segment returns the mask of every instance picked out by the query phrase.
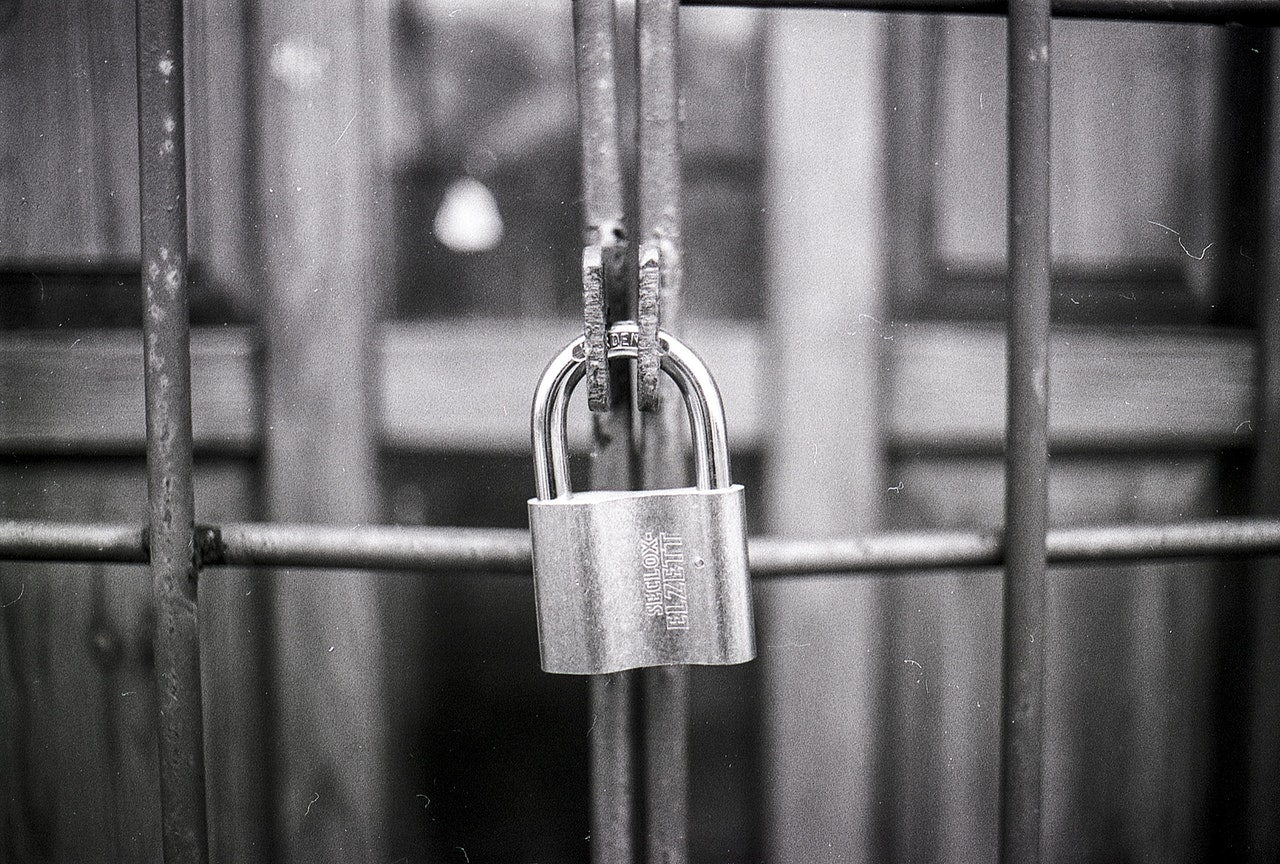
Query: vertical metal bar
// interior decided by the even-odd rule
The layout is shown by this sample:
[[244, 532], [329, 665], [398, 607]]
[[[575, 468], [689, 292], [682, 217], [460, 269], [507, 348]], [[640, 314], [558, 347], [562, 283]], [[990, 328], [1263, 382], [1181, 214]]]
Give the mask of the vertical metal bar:
[[638, 202], [641, 242], [659, 244], [663, 260], [663, 293], [660, 299], [664, 321], [678, 319], [681, 288], [681, 172], [678, 115], [678, 2], [674, 0], [637, 0], [637, 23], [639, 86], [639, 113]]
[[[610, 675], [592, 676], [590, 680], [591, 850], [593, 864], [632, 864], [635, 855], [633, 842], [635, 799], [633, 778], [635, 769], [635, 731], [633, 719], [636, 691], [637, 672], [630, 670]], [[606, 385], [613, 391], [610, 413], [593, 414], [594, 445], [591, 478], [592, 488], [624, 489], [632, 486], [632, 452], [630, 434], [629, 377], [619, 368]]]
[[[1218, 122], [1215, 130], [1224, 159], [1212, 175], [1220, 218], [1219, 232], [1244, 254], [1221, 255], [1211, 268], [1211, 325], [1257, 329], [1255, 453], [1225, 452], [1218, 456], [1224, 506], [1238, 508], [1244, 501], [1233, 485], [1249, 476], [1248, 457], [1253, 455], [1253, 506], [1265, 506], [1265, 488], [1275, 488], [1267, 436], [1275, 434], [1266, 407], [1268, 282], [1274, 275], [1267, 197], [1269, 142], [1268, 114], [1271, 85], [1271, 33], [1248, 27], [1232, 27], [1223, 32], [1218, 58]], [[1209, 746], [1207, 760], [1204, 857], [1211, 859], [1234, 856], [1256, 861], [1277, 860], [1263, 851], [1265, 831], [1254, 818], [1259, 781], [1270, 773], [1264, 751], [1253, 748], [1250, 724], [1264, 705], [1274, 670], [1254, 648], [1266, 643], [1266, 615], [1275, 613], [1274, 599], [1268, 604], [1267, 560], [1221, 563], [1219, 574], [1251, 574], [1249, 579], [1216, 579], [1200, 617], [1210, 620], [1218, 637], [1211, 666], [1214, 670], [1208, 716]], [[1274, 735], [1274, 726], [1265, 726], [1264, 739]], [[1251, 850], [1255, 857], [1239, 856], [1240, 848]], [[1267, 813], [1261, 824], [1275, 821]]]
[[[614, 674], [590, 677], [591, 845], [593, 864], [631, 864], [635, 859], [633, 842], [635, 801], [634, 787], [635, 755], [635, 729], [633, 719], [638, 676], [634, 669]], [[608, 382], [613, 394], [610, 413], [593, 415], [594, 448], [591, 475], [592, 488], [631, 489], [633, 468], [628, 397], [631, 377], [618, 368]]]
[[644, 716], [646, 861], [652, 864], [681, 864], [688, 861], [688, 779], [689, 669], [685, 666], [666, 666], [645, 669]]
[[633, 715], [636, 676], [632, 670], [610, 675], [590, 676], [591, 739], [590, 748], [591, 780], [591, 847], [593, 864], [630, 864], [634, 859], [632, 836], [634, 800], [633, 777], [634, 768]]
[[605, 332], [610, 324], [626, 316], [628, 287], [625, 275], [628, 264], [618, 116], [615, 10], [613, 0], [574, 0], [575, 57], [581, 136], [585, 262], [583, 272], [584, 327], [589, 355], [587, 376], [589, 408], [596, 413], [606, 413], [613, 407], [612, 389], [620, 389], [624, 399], [628, 388], [611, 388], [609, 365], [605, 357]]
[[601, 243], [599, 232], [603, 227], [622, 223], [624, 215], [623, 188], [621, 169], [617, 99], [614, 0], [575, 0], [573, 7], [575, 35], [575, 55], [582, 142], [582, 168], [586, 243]]
[[[592, 285], [584, 264], [584, 316], [588, 341], [596, 344], [603, 356], [605, 329], [626, 310], [626, 239], [618, 121], [615, 7], [614, 0], [575, 0], [573, 7], [577, 83], [581, 132], [585, 246], [599, 246], [600, 262], [594, 274], [601, 284]], [[591, 851], [593, 864], [631, 864], [634, 860], [634, 710], [636, 673], [627, 672], [590, 678]], [[629, 377], [620, 370], [610, 375], [606, 360], [604, 368], [589, 375], [589, 398], [593, 413], [594, 444], [591, 481], [594, 488], [630, 488], [632, 484], [629, 390]]]
[[[663, 327], [674, 331], [679, 320], [682, 283], [681, 210], [681, 169], [678, 116], [678, 0], [638, 0], [636, 9], [639, 106], [638, 206], [640, 243], [659, 251], [661, 274], [655, 314], [660, 310]], [[681, 864], [688, 860], [688, 770], [689, 672], [685, 666], [645, 669], [644, 719], [646, 860], [655, 864]], [[655, 414], [647, 414], [641, 473], [644, 488], [678, 485], [683, 478], [683, 436], [678, 400], [662, 399]], [[640, 363], [638, 387], [643, 387], [645, 367]]]
[[1041, 755], [1044, 691], [1044, 547], [1048, 517], [1048, 318], [1050, 314], [1050, 123], [1050, 5], [1047, 0], [1011, 0], [1009, 11], [1009, 288], [1006, 295], [1009, 324], [1009, 425], [1006, 432], [1004, 710], [1001, 719], [1000, 861], [1038, 861], [1041, 820]]
[[1040, 842], [1044, 629], [1048, 471], [1047, 420], [1049, 310], [1050, 306], [1050, 137], [1049, 0], [1011, 0], [1008, 25], [1008, 92], [1009, 158], [1007, 319], [1008, 323], [1008, 418], [1006, 449], [1006, 548], [1003, 661], [1002, 767], [1000, 818], [1000, 859], [1004, 862], [1038, 862]]
[[[1251, 510], [1256, 514], [1280, 515], [1280, 241], [1280, 103], [1280, 88], [1270, 83], [1280, 68], [1280, 35], [1272, 31], [1255, 50], [1265, 69], [1256, 98], [1264, 101], [1264, 172], [1258, 254], [1263, 264], [1257, 301], [1258, 371], [1255, 451]], [[1280, 724], [1280, 681], [1274, 673], [1280, 655], [1280, 564], [1274, 558], [1251, 561], [1248, 591], [1250, 634], [1249, 688], [1247, 765], [1248, 786], [1245, 799], [1245, 848], [1251, 851], [1247, 860], [1256, 862], [1280, 860], [1280, 827], [1273, 815], [1280, 809], [1280, 742], [1274, 732]]]
[[154, 650], [159, 719], [159, 754], [164, 859], [168, 862], [204, 862], [207, 854], [196, 564], [193, 541], [194, 521], [187, 260], [187, 219], [185, 177], [183, 7], [181, 0], [140, 0], [136, 3], [142, 278], [144, 310], [145, 401], [153, 606], [155, 614]]
[[640, 326], [642, 351], [637, 364], [639, 406], [650, 412], [656, 407], [659, 374], [656, 347], [645, 349], [656, 333], [660, 315], [663, 326], [670, 331], [679, 317], [682, 285], [681, 200], [681, 167], [679, 137], [678, 42], [678, 0], [638, 0], [636, 8], [638, 85], [638, 178], [639, 242], [645, 259], [659, 258], [660, 275], [654, 292], [651, 280], [643, 280], [639, 287], [637, 319]]

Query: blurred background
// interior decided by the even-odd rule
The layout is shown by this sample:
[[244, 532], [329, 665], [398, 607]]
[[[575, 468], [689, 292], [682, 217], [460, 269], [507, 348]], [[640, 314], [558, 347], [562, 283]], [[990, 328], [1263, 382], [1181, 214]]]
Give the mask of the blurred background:
[[[528, 404], [541, 366], [581, 328], [579, 151], [570, 4], [548, 0], [192, 3], [187, 8], [188, 149], [198, 519], [524, 527], [533, 484]], [[1002, 18], [689, 8], [681, 12], [686, 289], [681, 335], [708, 360], [726, 397], [736, 481], [747, 484], [752, 535], [832, 536], [884, 529], [997, 528], [1002, 520], [1005, 25]], [[1054, 525], [1133, 523], [1275, 511], [1280, 500], [1261, 364], [1275, 289], [1271, 37], [1251, 28], [1055, 20], [1053, 28], [1053, 312], [1050, 511]], [[531, 583], [518, 577], [213, 570], [200, 582], [211, 846], [215, 861], [587, 862], [588, 685], [539, 672]], [[693, 669], [690, 846], [695, 862], [992, 861], [996, 852], [1000, 638], [1000, 574], [989, 570], [757, 583], [760, 659], [745, 667]], [[145, 520], [133, 4], [0, 1], [0, 286], [0, 515], [13, 519]], [[1278, 860], [1279, 604], [1273, 562], [1198, 561], [1050, 569], [1043, 842], [1048, 861]], [[0, 564], [0, 861], [159, 860], [160, 833], [146, 568]], [[575, 409], [578, 477], [587, 474], [586, 405]], [[634, 49], [624, 26], [618, 44], [625, 70]]]

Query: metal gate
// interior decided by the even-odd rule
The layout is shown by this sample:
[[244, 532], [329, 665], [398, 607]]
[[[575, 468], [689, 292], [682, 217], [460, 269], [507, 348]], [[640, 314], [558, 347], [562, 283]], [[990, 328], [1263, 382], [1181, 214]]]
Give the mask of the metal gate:
[[[839, 0], [710, 4], [1008, 16], [1008, 213], [1006, 494], [1003, 532], [875, 533], [820, 541], [755, 536], [750, 543], [752, 574], [763, 581], [820, 574], [918, 573], [940, 568], [1003, 567], [1004, 592], [999, 849], [1002, 862], [1040, 860], [1046, 566], [1053, 563], [1280, 554], [1280, 520], [1259, 517], [1050, 530], [1048, 524], [1050, 321], [1050, 16], [1263, 25], [1280, 21], [1280, 4], [1267, 0], [1019, 0]], [[141, 232], [149, 524], [90, 524], [13, 520], [0, 522], [0, 558], [27, 561], [127, 562], [151, 567], [165, 861], [202, 861], [208, 858], [197, 581], [236, 566], [527, 574], [529, 566], [528, 534], [519, 530], [290, 524], [282, 521], [203, 525], [195, 523], [185, 143], [183, 11], [181, 2], [139, 0], [137, 12]], [[588, 330], [626, 307], [625, 272], [640, 282], [639, 315], [678, 329], [681, 256], [677, 72], [677, 4], [668, 0], [638, 0], [639, 150], [636, 238], [629, 246], [616, 112], [613, 2], [584, 0], [574, 3], [583, 143], [585, 241], [600, 257], [583, 265], [616, 292], [612, 314], [588, 299]], [[651, 861], [686, 861], [688, 680], [678, 668], [648, 672], [644, 726], [646, 765], [638, 769], [632, 722], [639, 687], [629, 673], [592, 680], [592, 840], [594, 861], [629, 861], [639, 846]], [[631, 477], [628, 390], [614, 383], [615, 411], [596, 422], [596, 483]], [[1260, 321], [1258, 451], [1264, 467], [1275, 461], [1275, 302]], [[646, 431], [643, 482], [659, 486], [670, 479], [670, 419]], [[640, 250], [635, 268], [620, 262]], [[642, 842], [632, 836], [637, 823], [645, 828]]]

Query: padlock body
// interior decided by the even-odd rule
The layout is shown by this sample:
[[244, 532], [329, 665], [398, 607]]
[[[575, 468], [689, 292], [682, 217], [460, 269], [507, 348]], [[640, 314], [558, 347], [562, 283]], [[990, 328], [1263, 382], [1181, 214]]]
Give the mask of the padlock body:
[[634, 492], [589, 491], [558, 499], [528, 501], [542, 668], [549, 673], [603, 674], [639, 667], [678, 664], [736, 664], [755, 657], [754, 621], [747, 558], [743, 486], [715, 490], [675, 489]]

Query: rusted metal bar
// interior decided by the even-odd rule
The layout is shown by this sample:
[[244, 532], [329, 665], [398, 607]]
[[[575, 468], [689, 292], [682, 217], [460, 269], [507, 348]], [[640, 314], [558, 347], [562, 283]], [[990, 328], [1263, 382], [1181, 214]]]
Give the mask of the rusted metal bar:
[[183, 20], [182, 0], [138, 0], [136, 6], [142, 284], [150, 544], [155, 625], [153, 642], [159, 716], [159, 746], [163, 849], [165, 862], [206, 862], [207, 848], [196, 561], [194, 551], [194, 509], [190, 369], [190, 324], [188, 311]]
[[1008, 415], [1006, 439], [1004, 629], [1003, 649], [1002, 772], [1000, 808], [1000, 861], [1035, 864], [1040, 858], [1042, 732], [1045, 635], [1045, 594], [1048, 494], [1048, 359], [1050, 300], [1050, 123], [1049, 0], [1013, 0], [1007, 30], [1009, 158], [1007, 327], [1008, 331]]
[[[1280, 4], [1275, 0], [1053, 0], [1051, 12], [1056, 17], [1063, 17], [1273, 26], [1280, 23]], [[1009, 0], [682, 0], [683, 5], [770, 8], [858, 10], [888, 12], [1003, 15], [1008, 14]]]
[[[674, 0], [639, 0], [636, 10], [639, 87], [639, 153], [637, 189], [641, 242], [679, 247], [681, 220], [681, 169], [678, 106], [678, 3]], [[679, 309], [668, 305], [667, 300], [678, 300], [681, 282], [678, 278], [666, 284], [662, 312], [678, 318]], [[664, 257], [680, 250], [662, 248], [664, 271], [680, 271], [680, 259]]]
[[[643, 411], [654, 411], [658, 405], [658, 386], [660, 375], [660, 365], [657, 347], [657, 337], [663, 309], [661, 299], [664, 284], [669, 278], [664, 267], [661, 243], [649, 242], [639, 248], [637, 279], [637, 311], [636, 318], [638, 326], [639, 354], [636, 366], [637, 382], [637, 407]], [[674, 256], [667, 256], [668, 260], [673, 260]]]
[[[197, 547], [204, 569], [225, 565], [529, 575], [530, 568], [529, 536], [525, 530], [422, 527], [352, 527], [251, 523], [197, 527]], [[756, 578], [780, 578], [811, 575], [913, 572], [933, 570], [996, 567], [1004, 562], [1004, 545], [1000, 532], [893, 532], [846, 538], [807, 540], [761, 536], [749, 540], [751, 574]], [[1087, 526], [1050, 530], [1047, 539], [1047, 557], [1050, 564], [1168, 560], [1197, 557], [1280, 555], [1280, 518], [1242, 518], [1158, 524]], [[0, 522], [0, 560], [148, 563], [146, 527], [127, 524], [90, 524], [11, 520]]]
[[659, 372], [655, 333], [659, 326], [679, 335], [673, 324], [679, 319], [682, 282], [681, 205], [681, 157], [679, 137], [678, 46], [678, 0], [639, 0], [636, 7], [639, 106], [638, 129], [639, 151], [637, 185], [641, 266], [647, 262], [650, 270], [657, 266], [659, 279], [641, 279], [637, 316], [641, 331], [641, 354], [638, 364], [638, 400], [642, 411], [656, 407]]
[[609, 324], [609, 306], [605, 280], [602, 247], [596, 243], [584, 247], [582, 261], [582, 288], [584, 333], [587, 362], [586, 372], [589, 408], [593, 413], [608, 412], [612, 407], [612, 394], [610, 370], [606, 341]]
[[627, 240], [619, 136], [615, 39], [615, 6], [613, 0], [574, 0], [573, 9], [575, 40], [575, 62], [581, 136], [584, 233], [583, 288], [584, 325], [590, 362], [587, 374], [588, 404], [593, 412], [609, 412], [612, 402], [609, 365], [605, 359], [605, 334], [610, 324], [627, 316], [627, 288], [625, 280]]
[[619, 136], [615, 39], [615, 6], [613, 0], [573, 0], [573, 15], [575, 42], [575, 61], [581, 132], [583, 200], [586, 243], [601, 243], [601, 230], [621, 225], [625, 214]]

